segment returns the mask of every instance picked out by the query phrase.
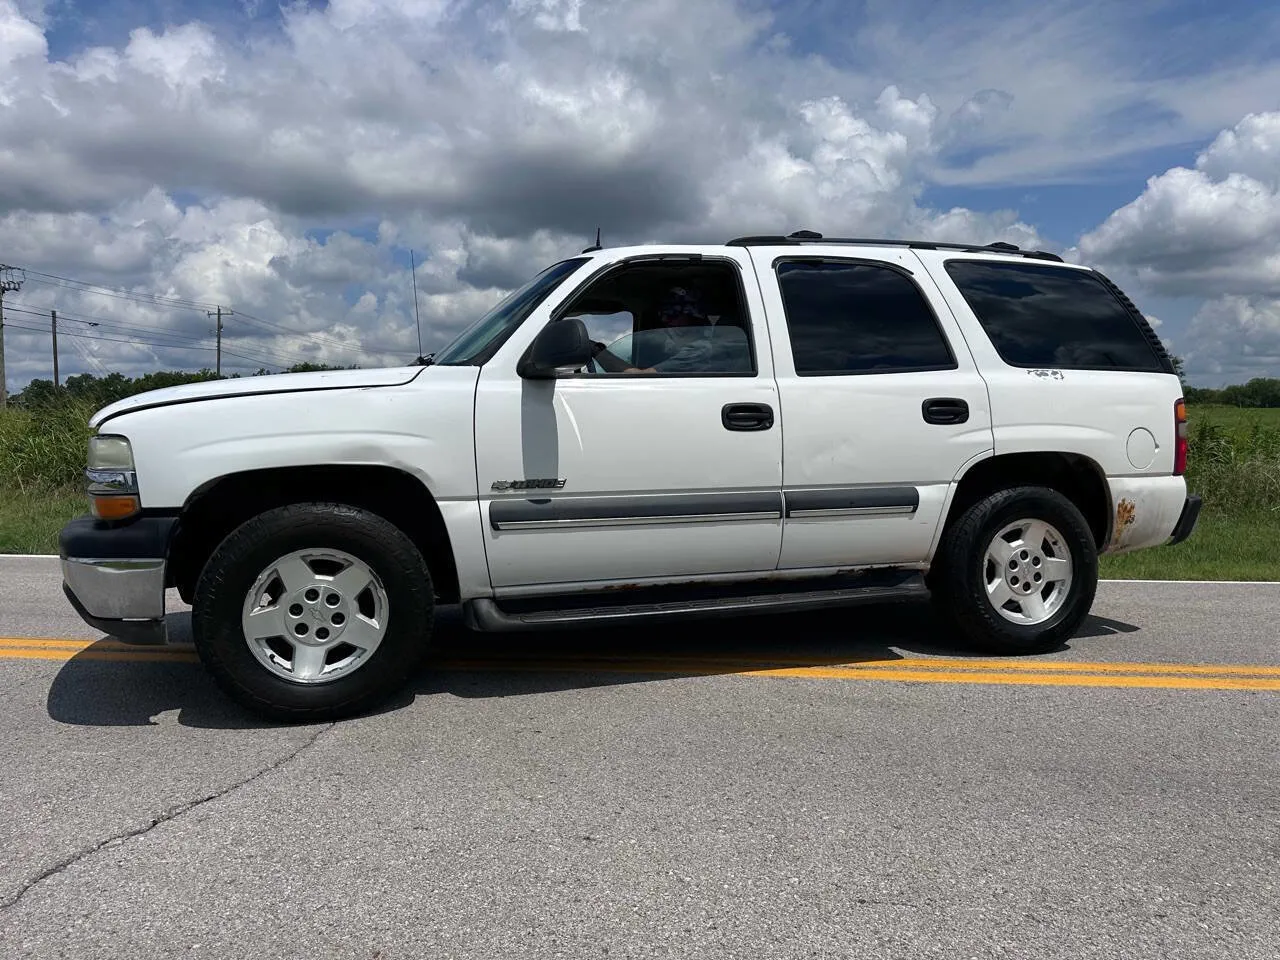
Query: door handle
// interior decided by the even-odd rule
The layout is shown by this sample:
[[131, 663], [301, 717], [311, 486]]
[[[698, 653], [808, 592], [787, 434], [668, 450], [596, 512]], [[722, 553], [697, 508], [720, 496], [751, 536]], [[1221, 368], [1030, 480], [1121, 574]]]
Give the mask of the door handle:
[[733, 431], [747, 431], [766, 430], [772, 427], [774, 420], [773, 409], [767, 404], [755, 403], [726, 404], [722, 409], [722, 423], [725, 429]]
[[966, 400], [955, 398], [932, 398], [924, 401], [922, 405], [922, 413], [925, 421], [934, 424], [959, 424], [967, 422], [969, 415], [969, 408]]

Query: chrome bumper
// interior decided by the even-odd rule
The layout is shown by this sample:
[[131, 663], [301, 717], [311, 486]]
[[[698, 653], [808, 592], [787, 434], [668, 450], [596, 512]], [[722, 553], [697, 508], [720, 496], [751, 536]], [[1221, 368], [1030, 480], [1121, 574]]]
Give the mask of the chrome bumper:
[[115, 528], [104, 526], [87, 517], [73, 521], [65, 527], [60, 538], [61, 565], [64, 593], [81, 618], [91, 626], [124, 642], [142, 644], [161, 644], [166, 641], [165, 614], [166, 553], [173, 522], [167, 518]]

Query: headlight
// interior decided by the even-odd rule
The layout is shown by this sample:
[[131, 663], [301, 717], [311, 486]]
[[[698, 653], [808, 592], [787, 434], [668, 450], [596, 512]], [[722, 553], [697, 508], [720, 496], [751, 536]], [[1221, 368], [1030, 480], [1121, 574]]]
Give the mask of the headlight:
[[93, 436], [88, 443], [88, 468], [92, 470], [115, 470], [134, 471], [134, 462], [130, 442], [126, 437], [110, 435]]
[[87, 488], [93, 515], [101, 519], [112, 520], [126, 519], [140, 511], [140, 504], [132, 450], [128, 439], [120, 436], [105, 435], [92, 437], [89, 442], [86, 474]]

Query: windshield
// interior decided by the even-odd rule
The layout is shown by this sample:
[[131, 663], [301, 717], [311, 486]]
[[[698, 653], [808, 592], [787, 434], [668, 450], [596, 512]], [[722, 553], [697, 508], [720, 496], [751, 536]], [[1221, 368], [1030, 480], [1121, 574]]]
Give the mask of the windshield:
[[482, 363], [492, 355], [528, 315], [568, 276], [590, 258], [576, 258], [557, 263], [531, 279], [465, 330], [451, 343], [435, 356], [433, 363], [439, 365], [464, 365]]

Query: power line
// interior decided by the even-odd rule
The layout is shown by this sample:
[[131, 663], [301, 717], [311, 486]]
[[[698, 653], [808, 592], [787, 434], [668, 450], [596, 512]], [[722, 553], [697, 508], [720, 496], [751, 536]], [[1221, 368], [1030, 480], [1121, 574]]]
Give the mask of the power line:
[[54, 286], [71, 287], [115, 298], [128, 299], [160, 305], [164, 304], [183, 309], [202, 310], [217, 306], [216, 304], [182, 298], [132, 291], [122, 288], [114, 288], [28, 269], [26, 273], [36, 282]]
[[[134, 321], [89, 314], [76, 311], [59, 310], [61, 317], [79, 322], [96, 323], [105, 325], [109, 324], [128, 327], [134, 327], [144, 330], [151, 330], [164, 333], [169, 328]], [[13, 306], [43, 316], [48, 310], [35, 304], [25, 302], [19, 303], [15, 302]]]
[[[171, 338], [177, 341], [193, 343], [200, 343], [208, 339], [207, 337], [193, 337], [181, 334], [167, 332], [158, 327], [144, 327], [106, 320], [94, 320], [84, 319], [73, 314], [69, 314], [64, 311], [59, 313], [60, 319], [92, 326], [115, 329], [127, 333], [140, 329], [146, 331], [147, 336]], [[18, 308], [10, 308], [12, 313], [44, 318], [51, 311], [40, 311]]]
[[[147, 345], [177, 349], [188, 348], [187, 344], [199, 344], [189, 349], [216, 350], [216, 346], [204, 345], [208, 337], [191, 337], [186, 335], [166, 332], [161, 328], [148, 325], [123, 323], [105, 319], [88, 319], [83, 315], [69, 314], [64, 312], [59, 314], [60, 318], [99, 327], [114, 329], [126, 333], [132, 333], [136, 329], [151, 331], [148, 335], [151, 339], [135, 336], [136, 342]], [[257, 362], [275, 363], [287, 366], [292, 364], [312, 362], [306, 358], [296, 356], [266, 345], [253, 347], [255, 353], [267, 356], [269, 360], [261, 361], [256, 357], [246, 357], [242, 354], [234, 354], [239, 357]], [[21, 308], [17, 308], [13, 312], [44, 319], [48, 312]], [[164, 337], [166, 341], [157, 341], [155, 337]], [[227, 316], [229, 312], [223, 311], [223, 317]], [[117, 342], [133, 342], [129, 341], [112, 341]]]
[[[78, 339], [117, 343], [140, 347], [153, 347], [178, 351], [183, 350], [196, 350], [204, 352], [213, 352], [216, 348], [212, 346], [190, 346], [148, 341], [135, 338], [127, 339], [88, 333], [72, 333], [64, 330], [61, 335]], [[241, 353], [224, 348], [224, 353], [268, 368], [274, 366], [285, 366], [308, 362], [300, 358], [284, 357], [265, 351], [267, 358]], [[32, 333], [49, 333], [46, 329], [20, 324], [9, 324], [11, 328]]]
[[[361, 344], [320, 334], [300, 331], [238, 310], [234, 313], [216, 303], [115, 288], [41, 271], [27, 270], [30, 279], [35, 282], [81, 294], [92, 294], [161, 308], [197, 311], [216, 317], [219, 312], [225, 317], [233, 315], [245, 321], [281, 335], [350, 353], [401, 354], [408, 352], [404, 347], [379, 344]], [[154, 331], [153, 335], [176, 338], [184, 335], [168, 333], [160, 327], [138, 323], [130, 324], [65, 311], [59, 315], [69, 320], [93, 323], [125, 331], [138, 329]], [[291, 363], [304, 363], [310, 361], [285, 354], [275, 349], [260, 349], [255, 352], [271, 354], [277, 361], [286, 360]], [[242, 358], [257, 361], [239, 354], [232, 354]], [[418, 308], [415, 288], [415, 314]], [[419, 339], [422, 333], [418, 323]], [[416, 269], [414, 283], [416, 289]]]
[[[175, 350], [191, 350], [212, 351], [214, 347], [208, 346], [178, 344], [146, 340], [139, 338], [121, 338], [98, 334], [76, 333], [65, 330], [61, 335], [75, 338], [128, 344], [140, 346], [148, 346], [164, 348]], [[43, 328], [14, 323], [7, 325], [13, 329], [37, 333], [48, 333], [49, 331]]]

